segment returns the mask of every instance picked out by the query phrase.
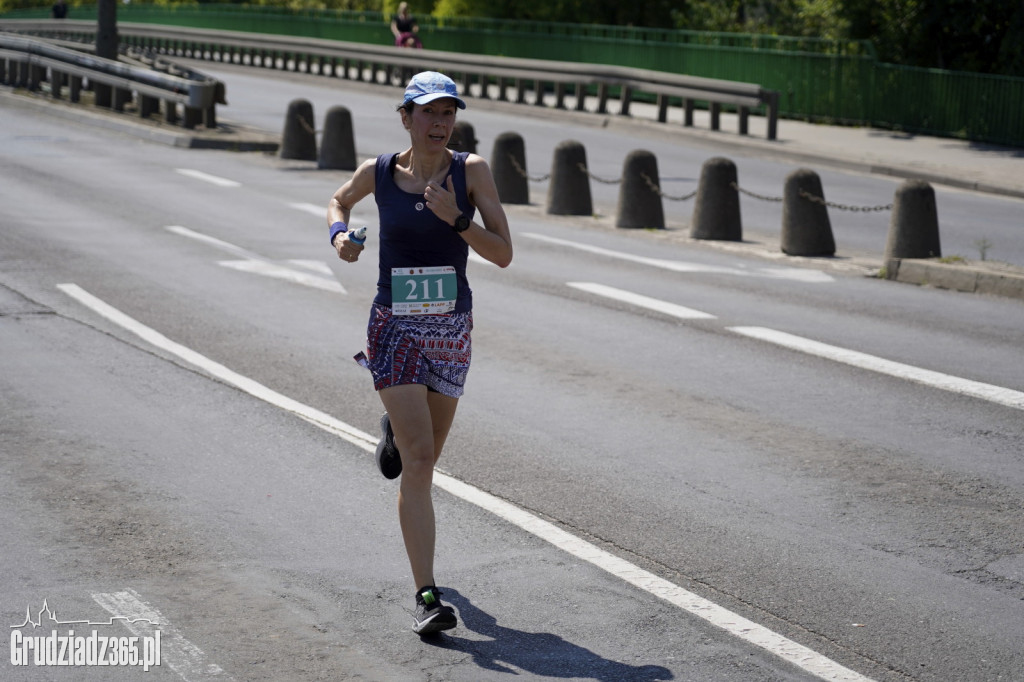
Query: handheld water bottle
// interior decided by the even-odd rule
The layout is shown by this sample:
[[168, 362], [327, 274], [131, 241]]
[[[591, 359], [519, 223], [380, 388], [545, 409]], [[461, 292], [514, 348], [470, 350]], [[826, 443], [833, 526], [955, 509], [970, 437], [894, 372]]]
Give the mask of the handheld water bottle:
[[367, 228], [365, 225], [354, 230], [349, 233], [349, 241], [355, 244], [362, 245], [365, 243], [366, 239]]

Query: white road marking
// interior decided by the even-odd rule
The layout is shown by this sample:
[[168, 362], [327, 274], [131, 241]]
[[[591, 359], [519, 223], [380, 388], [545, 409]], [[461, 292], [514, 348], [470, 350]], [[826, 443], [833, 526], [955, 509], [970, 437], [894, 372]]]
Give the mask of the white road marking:
[[246, 259], [262, 259], [262, 257], [255, 253], [225, 241], [216, 238], [190, 229], [182, 226], [167, 226], [166, 229], [171, 232], [182, 236], [209, 244], [221, 250]]
[[715, 319], [714, 315], [668, 302], [627, 291], [595, 283], [583, 282], [568, 282], [567, 285], [574, 288], [601, 296], [659, 312], [682, 319]]
[[343, 294], [348, 293], [343, 285], [333, 277], [333, 273], [326, 264], [321, 263], [319, 267], [310, 268], [310, 261], [297, 261], [306, 270], [315, 270], [331, 276], [327, 277], [293, 269], [276, 263], [255, 253], [230, 243], [182, 226], [167, 226], [167, 231], [211, 245], [223, 251], [239, 256], [243, 260], [217, 261], [221, 266], [283, 280], [322, 290]]
[[316, 216], [326, 220], [327, 210], [327, 204], [319, 205], [308, 203], [299, 202], [289, 204], [290, 207]]
[[1024, 409], [1024, 393], [1014, 390], [957, 377], [888, 360], [863, 353], [826, 344], [790, 334], [762, 327], [739, 327], [727, 328], [735, 333], [838, 362], [881, 373], [948, 391], [977, 398], [1018, 409]]
[[239, 261], [218, 261], [219, 265], [233, 269], [300, 284], [306, 286], [336, 293], [345, 294], [346, 290], [338, 281], [314, 274], [300, 271], [267, 261], [259, 260], [243, 260]]
[[[297, 202], [288, 204], [291, 208], [313, 215], [325, 221], [327, 214], [327, 204], [319, 205], [306, 202]], [[376, 224], [377, 216], [370, 217], [357, 214], [351, 214], [349, 221], [349, 225], [369, 225]]]
[[518, 233], [522, 236], [600, 255], [668, 270], [676, 272], [722, 274], [746, 277], [760, 277], [776, 279], [785, 279], [810, 283], [824, 283], [836, 281], [830, 275], [817, 270], [798, 268], [763, 268], [747, 269], [736, 267], [722, 267], [682, 261], [652, 258], [634, 255], [581, 243], [552, 237], [540, 233]]
[[[493, 513], [522, 529], [638, 588], [701, 618], [735, 636], [791, 663], [824, 680], [847, 682], [871, 682], [869, 678], [847, 668], [816, 652], [609, 553], [507, 502], [456, 479], [440, 471], [435, 471], [434, 483], [446, 491]], [[369, 452], [374, 452], [378, 438], [276, 392], [168, 339], [73, 284], [59, 284], [58, 288], [93, 311], [152, 344], [260, 399], [293, 413]]]
[[172, 354], [217, 378], [269, 403], [300, 416], [316, 425], [329, 427], [330, 431], [354, 443], [375, 449], [379, 438], [350, 426], [324, 413], [297, 402], [227, 368], [184, 346], [172, 341], [158, 332], [140, 323], [73, 284], [59, 284], [59, 289], [103, 317], [141, 338], [154, 346]]
[[208, 174], [204, 172], [192, 169], [184, 169], [180, 168], [176, 170], [179, 174], [206, 182], [212, 184], [223, 187], [238, 187], [242, 184], [236, 181]]
[[295, 259], [289, 259], [289, 263], [326, 276], [333, 277], [333, 272], [326, 262], [317, 260]]
[[125, 627], [137, 637], [153, 637], [155, 631], [160, 630], [160, 666], [167, 665], [185, 681], [213, 679], [226, 681], [232, 679], [225, 671], [215, 664], [208, 662], [206, 654], [198, 647], [183, 637], [179, 631], [157, 610], [142, 600], [135, 591], [129, 589], [121, 592], [93, 594], [93, 599], [113, 616], [127, 617], [131, 620], [121, 621]]

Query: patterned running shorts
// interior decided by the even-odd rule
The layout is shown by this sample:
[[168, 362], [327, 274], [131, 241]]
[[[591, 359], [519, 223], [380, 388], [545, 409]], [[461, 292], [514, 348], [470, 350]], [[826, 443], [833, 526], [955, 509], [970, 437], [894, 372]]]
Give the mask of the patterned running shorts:
[[374, 303], [371, 309], [367, 332], [368, 365], [373, 376], [375, 390], [406, 384], [424, 384], [429, 389], [453, 398], [461, 398], [471, 359], [471, 334], [473, 323], [472, 312], [430, 315], [393, 315], [391, 308]]

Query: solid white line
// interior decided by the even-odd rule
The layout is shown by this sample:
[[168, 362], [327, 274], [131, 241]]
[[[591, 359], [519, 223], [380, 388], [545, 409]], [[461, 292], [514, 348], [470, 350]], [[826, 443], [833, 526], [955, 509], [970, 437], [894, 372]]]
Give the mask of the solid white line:
[[674, 605], [700, 618], [825, 680], [848, 682], [871, 682], [869, 678], [847, 668], [818, 653], [693, 593], [632, 564], [573, 535], [503, 500], [451, 477], [435, 475], [435, 482], [450, 493], [487, 510], [565, 551], [650, 594]]
[[715, 266], [682, 261], [644, 257], [582, 243], [557, 238], [542, 234], [525, 232], [517, 235], [608, 257], [677, 272], [720, 274], [748, 277], [752, 276], [776, 279], [786, 279], [811, 283], [822, 283], [835, 281], [833, 277], [821, 271], [801, 268], [758, 268], [749, 270], [741, 268]]
[[123, 592], [92, 594], [93, 599], [102, 607], [116, 617], [121, 616], [135, 621], [122, 621], [127, 630], [140, 637], [153, 637], [155, 631], [160, 630], [160, 665], [167, 665], [185, 681], [215, 679], [224, 681], [233, 679], [216, 664], [208, 663], [206, 655], [201, 649], [183, 637], [179, 631], [171, 625], [163, 615], [153, 607], [142, 600], [135, 591], [129, 589]]
[[949, 375], [896, 362], [863, 353], [826, 344], [790, 334], [762, 327], [730, 327], [729, 330], [742, 335], [838, 362], [926, 385], [955, 393], [978, 398], [1017, 409], [1024, 409], [1024, 393], [1014, 390]]
[[[666, 601], [825, 680], [844, 682], [870, 682], [870, 679], [768, 629], [605, 551], [507, 502], [456, 479], [440, 471], [435, 471], [434, 481], [441, 489], [491, 512], [522, 529], [650, 594]], [[130, 332], [260, 399], [289, 411], [369, 452], [375, 451], [377, 438], [278, 393], [224, 367], [150, 329], [73, 284], [60, 284], [58, 288], [99, 314]]]
[[583, 282], [568, 282], [567, 285], [574, 288], [601, 296], [652, 310], [683, 319], [715, 319], [714, 315], [668, 302], [627, 291], [595, 283]]
[[175, 169], [179, 174], [206, 182], [223, 187], [238, 187], [242, 185], [239, 182], [224, 178], [208, 174], [204, 172], [192, 169], [180, 169]]
[[140, 323], [73, 284], [59, 284], [59, 289], [98, 314], [155, 346], [207, 372], [211, 375], [260, 399], [294, 413], [319, 426], [326, 426], [336, 433], [355, 443], [361, 443], [374, 449], [379, 438], [348, 425], [327, 414], [295, 401], [227, 368], [184, 346], [172, 341], [158, 332]]

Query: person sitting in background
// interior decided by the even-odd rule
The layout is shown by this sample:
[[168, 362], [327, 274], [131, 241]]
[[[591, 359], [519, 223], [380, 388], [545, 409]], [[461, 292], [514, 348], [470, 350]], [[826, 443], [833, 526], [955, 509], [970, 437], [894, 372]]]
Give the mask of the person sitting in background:
[[63, 19], [67, 17], [68, 11], [68, 7], [65, 0], [57, 0], [51, 10], [51, 17], [55, 19]]
[[408, 2], [401, 2], [398, 7], [398, 12], [393, 19], [391, 25], [391, 30], [395, 38], [395, 45], [399, 47], [406, 47], [421, 48], [422, 44], [418, 36], [418, 26], [415, 20], [409, 12], [408, 6]]

